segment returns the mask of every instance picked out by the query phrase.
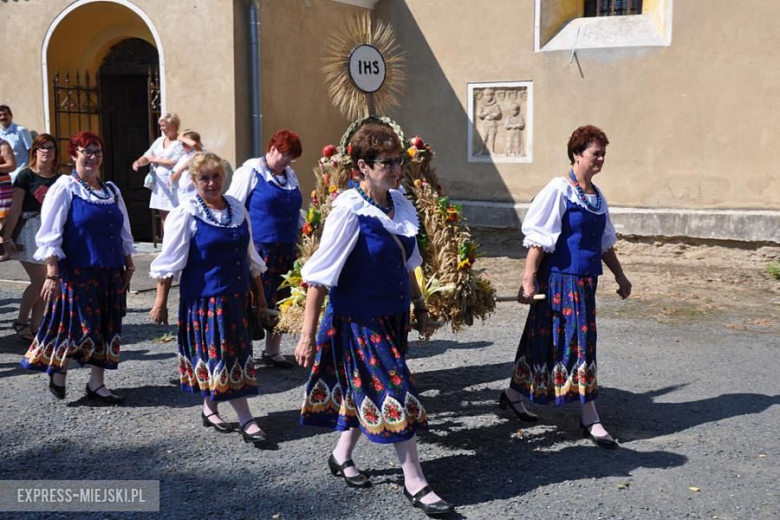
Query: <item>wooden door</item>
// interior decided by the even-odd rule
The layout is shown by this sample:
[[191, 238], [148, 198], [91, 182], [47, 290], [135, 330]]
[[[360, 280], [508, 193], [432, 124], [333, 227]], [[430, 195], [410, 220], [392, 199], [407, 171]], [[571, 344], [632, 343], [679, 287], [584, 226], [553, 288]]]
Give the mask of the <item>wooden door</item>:
[[136, 173], [131, 166], [134, 160], [141, 156], [149, 147], [149, 112], [147, 74], [101, 71], [101, 89], [103, 116], [103, 136], [106, 146], [103, 163], [104, 178], [115, 182], [122, 192], [129, 214], [132, 232], [135, 241], [148, 242], [152, 240], [152, 230], [151, 213], [149, 206], [151, 191], [143, 187], [143, 181], [148, 170], [147, 166]]

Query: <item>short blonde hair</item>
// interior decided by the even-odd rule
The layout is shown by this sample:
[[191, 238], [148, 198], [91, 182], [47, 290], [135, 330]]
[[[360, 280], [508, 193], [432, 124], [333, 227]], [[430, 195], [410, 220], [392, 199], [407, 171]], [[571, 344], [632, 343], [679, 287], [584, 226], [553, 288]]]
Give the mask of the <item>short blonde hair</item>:
[[166, 112], [161, 115], [158, 121], [164, 121], [166, 124], [174, 126], [178, 130], [180, 126], [181, 121], [178, 115], [172, 112]]
[[223, 179], [226, 177], [223, 161], [219, 156], [214, 153], [208, 152], [197, 152], [191, 159], [189, 163], [189, 173], [192, 180], [196, 185], [196, 177], [205, 171], [215, 170], [219, 171]]

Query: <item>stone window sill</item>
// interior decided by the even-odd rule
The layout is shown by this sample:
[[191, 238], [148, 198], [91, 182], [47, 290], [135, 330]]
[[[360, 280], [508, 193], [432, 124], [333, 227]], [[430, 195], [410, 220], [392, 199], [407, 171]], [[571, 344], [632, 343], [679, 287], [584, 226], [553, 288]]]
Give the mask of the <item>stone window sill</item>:
[[608, 48], [633, 47], [653, 47], [670, 45], [670, 38], [662, 34], [655, 23], [654, 15], [649, 14], [623, 16], [577, 18], [568, 23], [545, 45], [539, 50], [542, 52]]

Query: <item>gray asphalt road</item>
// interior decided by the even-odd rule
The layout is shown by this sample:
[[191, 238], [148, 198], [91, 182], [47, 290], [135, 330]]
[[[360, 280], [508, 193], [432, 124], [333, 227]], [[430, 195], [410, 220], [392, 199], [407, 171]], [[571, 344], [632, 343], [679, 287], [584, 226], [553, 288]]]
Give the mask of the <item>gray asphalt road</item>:
[[[713, 319], [671, 326], [646, 319], [626, 319], [617, 297], [604, 294], [599, 300], [599, 406], [603, 423], [622, 442], [620, 450], [606, 451], [579, 437], [577, 406], [531, 408], [542, 416], [540, 425], [529, 428], [496, 408], [498, 394], [507, 382], [526, 310], [517, 304], [502, 302], [489, 320], [456, 334], [442, 331], [430, 342], [413, 345], [409, 362], [430, 415], [431, 431], [420, 438], [423, 465], [438, 493], [454, 502], [462, 518], [720, 518], [779, 518], [780, 448], [777, 441], [780, 424], [779, 338], [770, 334], [729, 329]], [[18, 364], [25, 347], [10, 331], [23, 285], [2, 283], [0, 291], [0, 419], [3, 425], [0, 446], [0, 479], [159, 479], [162, 502], [158, 518], [423, 518], [402, 498], [402, 475], [391, 447], [361, 442], [354, 459], [372, 475], [373, 489], [351, 490], [327, 471], [326, 461], [336, 435], [325, 430], [298, 427], [298, 413], [306, 372], [259, 369], [260, 396], [250, 404], [273, 443], [261, 451], [243, 443], [238, 435], [221, 435], [199, 425], [199, 399], [179, 391], [170, 381], [176, 374], [175, 343], [156, 342], [169, 328], [153, 326], [147, 319], [153, 293], [132, 295], [123, 333], [122, 365], [107, 381], [128, 400], [122, 408], [91, 406], [82, 393], [89, 372], [84, 368], [68, 374], [68, 399], [58, 402], [48, 393], [45, 375], [23, 371]], [[132, 515], [116, 513], [84, 514], [59, 516], [71, 518], [124, 518]], [[292, 354], [294, 339], [286, 338], [284, 352]], [[226, 418], [236, 420], [229, 407], [223, 407]]]

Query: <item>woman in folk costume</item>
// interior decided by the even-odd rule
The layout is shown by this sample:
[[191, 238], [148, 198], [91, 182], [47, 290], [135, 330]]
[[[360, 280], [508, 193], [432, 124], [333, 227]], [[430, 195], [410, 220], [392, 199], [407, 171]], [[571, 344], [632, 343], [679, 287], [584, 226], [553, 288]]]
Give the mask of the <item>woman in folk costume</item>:
[[[249, 159], [235, 173], [227, 193], [246, 205], [249, 212], [255, 247], [269, 269], [261, 276], [268, 306], [276, 307], [277, 302], [290, 296], [290, 287], [280, 288], [284, 276], [292, 269], [297, 256], [300, 236], [302, 196], [296, 175], [291, 165], [302, 153], [302, 144], [298, 134], [288, 129], [275, 132], [269, 142], [266, 154], [258, 158]], [[281, 334], [269, 332], [261, 358], [262, 364], [276, 368], [289, 369], [295, 366], [280, 352]]]
[[41, 294], [45, 302], [45, 310], [41, 325], [22, 363], [25, 368], [47, 372], [50, 376], [49, 389], [60, 400], [66, 396], [65, 377], [70, 359], [74, 358], [81, 364], [91, 364], [91, 375], [86, 387], [87, 397], [109, 404], [123, 403], [123, 398], [112, 393], [105, 385], [104, 370], [118, 368], [122, 323], [125, 307], [125, 294], [135, 269], [131, 255], [134, 249], [126, 207], [118, 188], [111, 182], [103, 183], [99, 177], [104, 149], [101, 137], [89, 132], [80, 132], [69, 141], [69, 153], [75, 165], [74, 174], [61, 176], [48, 190], [41, 209], [41, 226], [36, 236], [37, 250], [33, 258], [46, 263], [46, 277]]
[[[523, 224], [524, 244], [529, 250], [518, 300], [531, 306], [515, 359], [513, 375], [507, 388], [501, 393], [499, 405], [502, 409], [511, 408], [519, 419], [532, 422], [538, 420], [537, 416], [528, 412], [521, 401], [523, 395], [533, 402], [563, 404], [577, 400], [581, 405], [581, 428], [583, 436], [602, 447], [614, 448], [618, 445], [602, 426], [595, 405], [597, 395], [596, 330], [596, 289], [603, 261], [612, 272], [619, 287], [617, 293], [624, 299], [630, 297], [632, 286], [624, 274], [613, 246], [617, 240], [606, 201], [591, 179], [602, 170], [609, 142], [604, 132], [593, 126], [583, 126], [574, 131], [568, 142], [568, 156], [572, 166], [568, 175], [553, 179], [534, 199]], [[532, 297], [537, 293], [545, 294], [545, 300], [535, 301]]]
[[173, 279], [181, 275], [178, 326], [179, 367], [181, 390], [203, 396], [201, 419], [204, 427], [211, 427], [221, 433], [231, 433], [234, 429], [219, 416], [218, 403], [228, 401], [238, 416], [241, 436], [246, 443], [262, 444], [267, 439], [249, 409], [247, 398], [258, 394], [255, 369], [251, 354], [251, 343], [249, 329], [250, 295], [253, 285], [258, 299], [258, 308], [266, 308], [259, 277], [265, 266], [252, 245], [248, 215], [242, 204], [233, 198], [221, 195], [225, 174], [222, 160], [214, 153], [198, 153], [191, 159], [189, 172], [198, 193], [171, 212], [167, 221], [161, 254], [151, 264], [150, 276], [157, 279], [157, 297], [150, 314], [156, 324], [168, 324], [167, 299]]
[[[353, 165], [360, 175], [359, 186], [339, 194], [326, 221], [319, 248], [303, 267], [302, 276], [308, 286], [303, 329], [296, 351], [296, 361], [311, 369], [302, 412], [301, 423], [329, 427], [341, 432], [339, 441], [327, 461], [333, 476], [342, 476], [350, 487], [370, 486], [369, 476], [357, 469], [352, 459], [353, 450], [362, 433], [375, 443], [393, 443], [404, 474], [404, 494], [412, 504], [430, 515], [447, 514], [455, 509], [429, 487], [418, 458], [416, 432], [428, 428], [427, 418], [405, 360], [408, 333], [410, 300], [414, 302], [414, 314], [423, 329], [427, 323], [427, 310], [412, 272], [422, 261], [417, 245], [418, 219], [414, 206], [395, 189], [401, 174], [402, 150], [398, 137], [388, 126], [368, 123], [351, 137], [350, 150]], [[329, 294], [330, 299], [317, 334], [317, 324], [324, 297]]]

